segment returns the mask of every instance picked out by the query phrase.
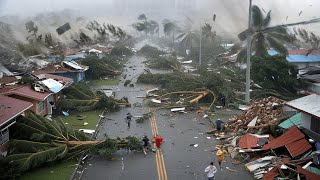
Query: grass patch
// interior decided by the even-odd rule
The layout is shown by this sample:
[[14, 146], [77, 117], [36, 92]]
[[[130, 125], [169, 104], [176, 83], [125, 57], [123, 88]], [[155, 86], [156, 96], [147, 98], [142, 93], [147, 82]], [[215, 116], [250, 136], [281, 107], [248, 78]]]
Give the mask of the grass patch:
[[[66, 123], [67, 123], [76, 129], [90, 129], [94, 130], [98, 121], [99, 117], [99, 113], [100, 115], [102, 111], [101, 110], [97, 110], [95, 111], [82, 112], [76, 113], [72, 113], [68, 116], [62, 116], [54, 117], [54, 119], [56, 119], [60, 118]], [[77, 116], [85, 117], [81, 120], [77, 119], [80, 118]], [[89, 124], [85, 125], [84, 124], [85, 122]]]
[[90, 84], [94, 86], [98, 86], [109, 85], [117, 85], [118, 81], [118, 78], [114, 78], [114, 79], [98, 80], [92, 80]]
[[78, 162], [75, 160], [70, 160], [68, 161], [63, 161], [56, 164], [50, 165], [48, 166], [35, 169], [32, 171], [28, 172], [18, 179], [23, 180], [69, 180], [75, 168], [75, 164]]

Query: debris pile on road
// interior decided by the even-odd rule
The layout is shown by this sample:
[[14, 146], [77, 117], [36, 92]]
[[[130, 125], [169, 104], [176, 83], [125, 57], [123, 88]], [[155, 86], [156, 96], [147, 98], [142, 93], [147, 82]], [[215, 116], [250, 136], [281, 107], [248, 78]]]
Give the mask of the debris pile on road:
[[[231, 119], [226, 123], [224, 132], [217, 133], [211, 132], [217, 136], [216, 140], [221, 140], [220, 144], [226, 148], [230, 154], [233, 164], [239, 164], [244, 163], [244, 165], [249, 172], [253, 174], [255, 179], [259, 179], [272, 180], [276, 178], [289, 179], [320, 179], [320, 136], [308, 129], [303, 127], [299, 127], [295, 124], [301, 125], [303, 120], [301, 116], [295, 115], [279, 124], [281, 120], [285, 117], [284, 105], [291, 104], [274, 97], [270, 97], [252, 102], [251, 106], [241, 114]], [[295, 120], [298, 116], [301, 123]]]
[[267, 97], [269, 98], [264, 98], [260, 100], [254, 101], [248, 109], [241, 114], [235, 117], [229, 122], [227, 123], [228, 129], [232, 129], [235, 133], [236, 132], [240, 129], [248, 129], [250, 128], [254, 132], [258, 131], [260, 128], [264, 128], [278, 125], [279, 121], [284, 117], [283, 106], [286, 102], [275, 97]]

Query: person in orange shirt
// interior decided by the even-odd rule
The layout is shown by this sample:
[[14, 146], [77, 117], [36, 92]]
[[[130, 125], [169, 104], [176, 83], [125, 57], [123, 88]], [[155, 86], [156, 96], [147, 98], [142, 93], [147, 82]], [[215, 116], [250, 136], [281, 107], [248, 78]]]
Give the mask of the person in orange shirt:
[[220, 169], [222, 172], [222, 164], [224, 160], [225, 156], [225, 153], [226, 155], [227, 151], [225, 151], [223, 146], [219, 148], [216, 154], [218, 159], [219, 167], [220, 165]]

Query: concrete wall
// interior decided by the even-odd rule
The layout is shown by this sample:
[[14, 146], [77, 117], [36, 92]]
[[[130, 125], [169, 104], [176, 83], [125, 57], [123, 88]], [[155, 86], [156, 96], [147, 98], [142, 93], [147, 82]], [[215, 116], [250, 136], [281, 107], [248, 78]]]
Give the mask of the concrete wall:
[[309, 129], [311, 128], [311, 116], [304, 113], [301, 113], [301, 125], [306, 128]]

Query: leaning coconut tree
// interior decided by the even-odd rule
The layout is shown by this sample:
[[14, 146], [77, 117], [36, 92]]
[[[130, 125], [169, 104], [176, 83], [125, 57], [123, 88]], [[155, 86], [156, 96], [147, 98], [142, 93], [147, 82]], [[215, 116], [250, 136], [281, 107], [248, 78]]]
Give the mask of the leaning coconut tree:
[[31, 169], [60, 161], [78, 157], [83, 153], [88, 153], [95, 154], [107, 157], [111, 157], [113, 153], [120, 149], [141, 150], [141, 146], [139, 140], [133, 137], [129, 137], [122, 139], [118, 138], [118, 139], [92, 140], [85, 134], [74, 129], [70, 126], [66, 125], [62, 120], [50, 120], [34, 114], [30, 114], [26, 117], [19, 118], [13, 128], [12, 138], [9, 143], [8, 153], [7, 156], [0, 161], [1, 165], [2, 174], [8, 178], [12, 178]]
[[[273, 49], [279, 53], [280, 54], [286, 56], [288, 53], [287, 49], [284, 45], [287, 43], [292, 43], [294, 39], [287, 31], [287, 28], [286, 28], [282, 26], [278, 26], [277, 28], [273, 28], [267, 31], [264, 29], [268, 28], [272, 19], [271, 16], [271, 11], [268, 12], [266, 16], [264, 16], [262, 11], [261, 11], [259, 7], [254, 5], [252, 8], [252, 26], [254, 33], [252, 36], [251, 45], [252, 43], [252, 52], [257, 56], [261, 56], [268, 55], [268, 49]], [[246, 53], [247, 49], [245, 45], [240, 48], [240, 52], [238, 57], [238, 61], [244, 61], [246, 57]]]

